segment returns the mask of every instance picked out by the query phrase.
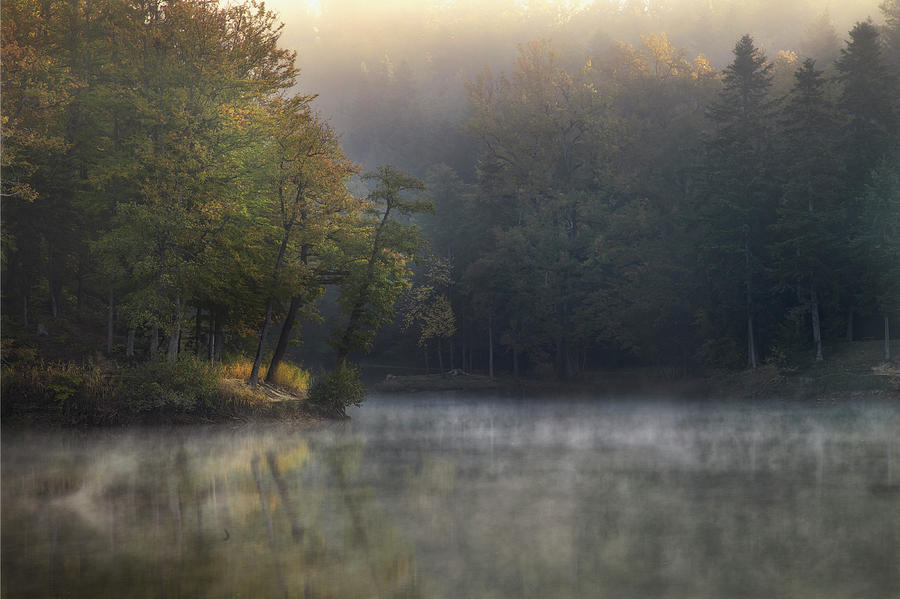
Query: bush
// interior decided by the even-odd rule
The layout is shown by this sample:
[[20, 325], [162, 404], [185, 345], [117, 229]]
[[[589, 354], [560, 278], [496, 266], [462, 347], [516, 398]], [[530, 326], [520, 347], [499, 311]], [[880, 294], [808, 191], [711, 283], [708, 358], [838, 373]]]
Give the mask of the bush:
[[186, 356], [174, 361], [155, 361], [137, 365], [123, 370], [115, 389], [114, 394], [124, 409], [135, 412], [163, 409], [179, 412], [189, 412], [214, 409], [218, 407], [216, 400], [219, 394], [218, 376], [215, 368], [205, 361], [191, 356]]
[[330, 412], [345, 416], [347, 406], [353, 405], [358, 406], [365, 400], [365, 391], [359, 377], [358, 370], [352, 366], [344, 364], [336, 369], [327, 373], [315, 381], [309, 390], [308, 397], [310, 402]]
[[92, 414], [109, 399], [109, 389], [106, 378], [97, 366], [90, 364], [79, 365], [69, 362], [54, 362], [46, 363], [40, 360], [20, 360], [9, 364], [4, 364], [2, 370], [2, 414], [7, 417], [20, 406], [26, 410], [35, 407], [57, 411], [72, 423], [82, 423], [92, 420]]

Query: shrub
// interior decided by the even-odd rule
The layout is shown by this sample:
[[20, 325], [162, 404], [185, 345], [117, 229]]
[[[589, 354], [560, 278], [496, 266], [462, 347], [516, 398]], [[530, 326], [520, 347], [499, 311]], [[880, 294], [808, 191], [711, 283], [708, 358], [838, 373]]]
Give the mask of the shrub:
[[308, 397], [310, 402], [330, 412], [346, 416], [346, 407], [351, 405], [358, 406], [365, 400], [365, 392], [359, 377], [358, 370], [353, 366], [342, 364], [336, 369], [327, 373], [315, 381], [309, 390]]
[[76, 364], [69, 362], [54, 362], [46, 363], [39, 360], [29, 361], [21, 360], [10, 364], [4, 364], [2, 370], [2, 379], [3, 415], [8, 417], [19, 406], [26, 407], [41, 407], [59, 411], [70, 423], [82, 423], [93, 420], [93, 415], [109, 398], [109, 386], [106, 378], [97, 366], [90, 364]]
[[137, 412], [159, 409], [165, 409], [177, 412], [188, 412], [205, 409], [214, 409], [218, 407], [216, 400], [219, 390], [217, 370], [205, 361], [191, 356], [184, 356], [175, 361], [154, 361], [141, 364], [123, 370], [115, 390], [115, 395], [122, 407], [130, 411]]

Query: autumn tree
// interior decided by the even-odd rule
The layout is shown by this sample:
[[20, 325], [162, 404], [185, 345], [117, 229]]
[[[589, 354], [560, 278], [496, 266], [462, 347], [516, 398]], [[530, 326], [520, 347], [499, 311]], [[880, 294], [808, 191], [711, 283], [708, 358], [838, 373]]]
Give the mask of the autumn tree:
[[321, 252], [321, 245], [328, 241], [337, 221], [336, 216], [348, 207], [349, 196], [344, 183], [356, 169], [342, 153], [335, 131], [311, 110], [309, 97], [297, 96], [287, 101], [275, 99], [270, 109], [272, 113], [270, 155], [272, 180], [268, 190], [274, 214], [275, 223], [273, 241], [276, 249], [265, 313], [249, 383], [256, 385], [274, 311], [278, 300], [290, 303], [284, 319], [278, 345], [267, 374], [269, 381], [273, 380], [283, 355], [300, 306], [314, 301], [321, 293], [321, 282], [316, 280], [310, 267], [311, 256]]
[[391, 319], [394, 304], [400, 293], [408, 287], [410, 274], [407, 266], [422, 246], [423, 241], [416, 226], [403, 221], [411, 215], [432, 209], [430, 204], [418, 198], [417, 193], [424, 191], [424, 183], [387, 165], [364, 175], [364, 180], [375, 183], [375, 188], [367, 197], [367, 210], [347, 241], [346, 248], [348, 274], [341, 284], [339, 302], [345, 319], [338, 330], [334, 343], [339, 368], [345, 367], [350, 351], [369, 351], [377, 329]]

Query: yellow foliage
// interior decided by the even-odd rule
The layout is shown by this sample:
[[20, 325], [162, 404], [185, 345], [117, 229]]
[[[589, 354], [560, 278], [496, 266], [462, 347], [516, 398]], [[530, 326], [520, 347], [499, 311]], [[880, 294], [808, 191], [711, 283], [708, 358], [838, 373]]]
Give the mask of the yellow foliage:
[[[302, 368], [289, 362], [281, 362], [275, 377], [274, 384], [297, 395], [305, 395], [309, 384], [309, 372]], [[241, 357], [221, 366], [222, 376], [225, 378], [245, 380], [249, 379], [253, 364], [251, 360], [245, 357]], [[266, 378], [267, 370], [267, 365], [262, 365], [259, 372], [260, 379]]]

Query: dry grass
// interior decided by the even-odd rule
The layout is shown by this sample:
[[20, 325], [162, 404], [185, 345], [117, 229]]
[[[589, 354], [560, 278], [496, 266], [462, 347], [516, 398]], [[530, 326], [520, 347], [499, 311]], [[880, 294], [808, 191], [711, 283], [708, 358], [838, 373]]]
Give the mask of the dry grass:
[[[307, 392], [310, 378], [309, 372], [294, 364], [287, 362], [281, 362], [277, 372], [273, 384], [296, 396], [305, 396]], [[250, 359], [241, 357], [221, 366], [222, 377], [228, 379], [237, 379], [245, 381], [249, 378], [253, 363]], [[262, 365], [259, 375], [260, 379], [265, 379], [267, 372], [267, 367]]]

